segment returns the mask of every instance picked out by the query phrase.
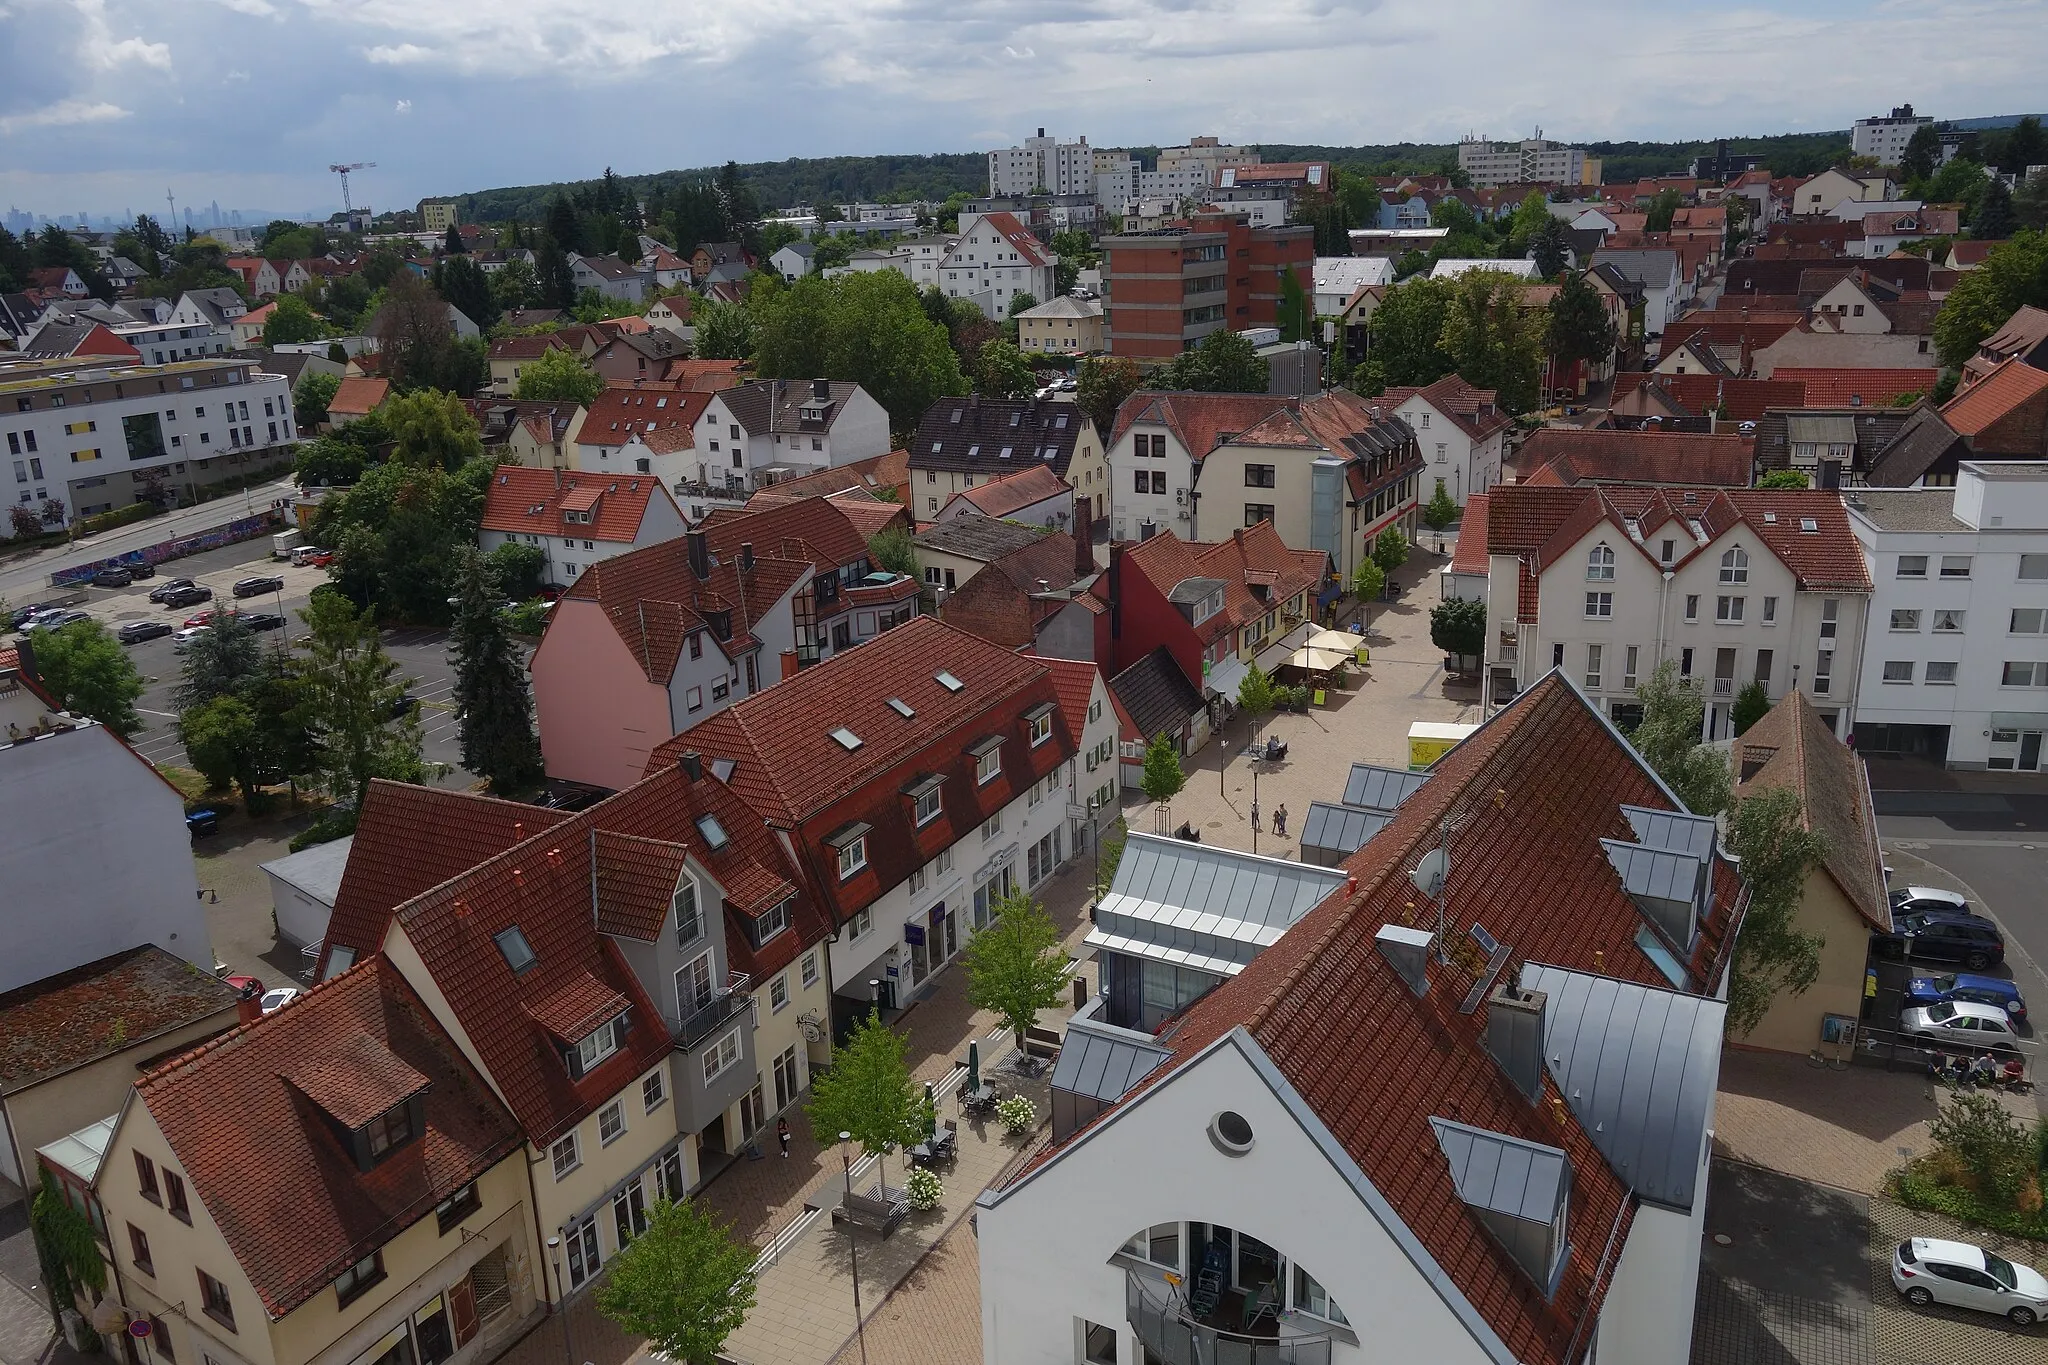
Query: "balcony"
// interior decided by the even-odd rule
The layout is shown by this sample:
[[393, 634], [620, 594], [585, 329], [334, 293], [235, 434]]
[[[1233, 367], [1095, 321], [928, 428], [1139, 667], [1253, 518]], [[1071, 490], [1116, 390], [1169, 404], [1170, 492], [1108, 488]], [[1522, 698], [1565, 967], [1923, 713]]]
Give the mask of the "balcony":
[[1299, 1335], [1285, 1322], [1264, 1319], [1265, 1333], [1233, 1331], [1213, 1324], [1218, 1320], [1236, 1324], [1242, 1316], [1237, 1294], [1226, 1295], [1207, 1322], [1189, 1315], [1177, 1291], [1156, 1280], [1127, 1270], [1127, 1320], [1149, 1356], [1174, 1365], [1330, 1365], [1332, 1340], [1328, 1334]]
[[676, 1046], [686, 1051], [699, 1043], [750, 1005], [750, 977], [744, 973], [731, 973], [727, 988], [714, 993], [710, 999], [684, 1018], [678, 1031]]
[[1715, 677], [1712, 681], [1713, 695], [1717, 697], [1727, 697], [1732, 695], [1734, 690], [1734, 682], [1733, 678]]

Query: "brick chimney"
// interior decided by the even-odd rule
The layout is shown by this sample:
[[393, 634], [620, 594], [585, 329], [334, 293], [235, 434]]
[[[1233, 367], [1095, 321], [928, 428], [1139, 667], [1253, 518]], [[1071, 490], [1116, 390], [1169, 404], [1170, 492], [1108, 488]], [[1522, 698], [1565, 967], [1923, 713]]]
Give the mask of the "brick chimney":
[[793, 650], [785, 650], [780, 653], [781, 679], [786, 680], [796, 675], [799, 670], [797, 653]]

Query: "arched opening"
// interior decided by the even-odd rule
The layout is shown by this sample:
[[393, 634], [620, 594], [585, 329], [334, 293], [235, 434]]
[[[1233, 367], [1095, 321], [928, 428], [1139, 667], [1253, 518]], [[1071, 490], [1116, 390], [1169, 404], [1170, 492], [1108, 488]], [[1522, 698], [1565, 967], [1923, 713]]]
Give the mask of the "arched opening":
[[[1347, 1315], [1312, 1272], [1254, 1233], [1220, 1223], [1187, 1221], [1158, 1224], [1135, 1233], [1115, 1254], [1128, 1275], [1127, 1303], [1131, 1325], [1155, 1356], [1173, 1361], [1218, 1358], [1203, 1342], [1268, 1342], [1287, 1347], [1286, 1361], [1326, 1360], [1330, 1329], [1350, 1327]], [[1191, 1357], [1183, 1347], [1197, 1348]]]

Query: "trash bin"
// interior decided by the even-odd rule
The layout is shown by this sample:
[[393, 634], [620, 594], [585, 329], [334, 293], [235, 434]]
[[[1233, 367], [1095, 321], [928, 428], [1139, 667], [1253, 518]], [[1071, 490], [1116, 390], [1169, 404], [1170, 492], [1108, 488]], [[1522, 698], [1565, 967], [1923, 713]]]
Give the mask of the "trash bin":
[[218, 814], [209, 808], [191, 813], [185, 819], [192, 837], [204, 837], [217, 833], [218, 825]]

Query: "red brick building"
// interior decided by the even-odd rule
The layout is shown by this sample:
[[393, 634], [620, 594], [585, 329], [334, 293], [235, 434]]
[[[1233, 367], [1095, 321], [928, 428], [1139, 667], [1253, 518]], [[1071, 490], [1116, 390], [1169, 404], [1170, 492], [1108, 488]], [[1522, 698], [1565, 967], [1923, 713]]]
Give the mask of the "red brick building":
[[1305, 291], [1313, 291], [1314, 236], [1308, 225], [1253, 228], [1236, 216], [1206, 213], [1183, 225], [1102, 238], [1106, 328], [1110, 352], [1149, 365], [1168, 361], [1213, 331], [1277, 326], [1282, 270], [1292, 268]]

